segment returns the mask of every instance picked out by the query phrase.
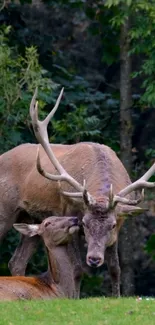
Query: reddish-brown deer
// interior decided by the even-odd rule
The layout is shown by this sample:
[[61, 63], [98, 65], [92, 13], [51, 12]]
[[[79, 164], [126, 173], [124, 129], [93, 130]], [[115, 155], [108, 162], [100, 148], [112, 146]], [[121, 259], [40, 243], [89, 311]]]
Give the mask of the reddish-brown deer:
[[39, 276], [31, 277], [20, 276], [0, 277], [0, 300], [21, 300], [26, 299], [30, 300], [35, 299], [42, 299], [65, 298], [63, 297], [72, 298], [78, 298], [80, 289], [79, 284], [79, 280], [76, 276], [76, 265], [79, 264], [78, 256], [72, 245], [73, 234], [78, 232], [79, 229], [78, 224], [78, 217], [48, 217], [40, 224], [15, 224], [14, 226], [18, 231], [27, 236], [32, 237], [39, 234], [42, 238], [47, 250], [48, 264], [48, 270]]
[[[1, 201], [0, 214], [0, 240], [11, 227], [14, 222], [25, 220], [41, 220], [46, 216], [51, 215], [66, 216], [78, 216], [82, 222], [86, 241], [88, 245], [86, 261], [89, 266], [98, 267], [104, 263], [104, 259], [105, 252], [112, 283], [112, 291], [114, 295], [119, 296], [120, 271], [117, 250], [117, 243], [118, 233], [123, 221], [123, 215], [139, 214], [144, 210], [136, 206], [143, 196], [143, 191], [140, 199], [136, 199], [132, 192], [145, 187], [154, 188], [155, 184], [146, 181], [154, 174], [155, 168], [155, 163], [146, 174], [137, 181], [132, 183], [123, 165], [112, 149], [104, 145], [89, 142], [70, 145], [49, 144], [47, 130], [47, 126], [51, 118], [54, 114], [58, 106], [62, 96], [62, 90], [54, 108], [44, 121], [39, 121], [37, 112], [36, 91], [31, 102], [30, 111], [33, 126], [36, 137], [41, 146], [32, 144], [27, 144], [19, 146], [7, 152], [0, 157], [0, 169], [1, 173], [0, 184]], [[29, 238], [23, 236], [19, 245], [15, 253], [10, 262], [10, 268], [13, 274], [24, 274], [27, 262], [33, 251], [38, 241], [37, 237]], [[37, 169], [36, 166], [36, 158], [39, 146], [39, 154], [37, 160]]]

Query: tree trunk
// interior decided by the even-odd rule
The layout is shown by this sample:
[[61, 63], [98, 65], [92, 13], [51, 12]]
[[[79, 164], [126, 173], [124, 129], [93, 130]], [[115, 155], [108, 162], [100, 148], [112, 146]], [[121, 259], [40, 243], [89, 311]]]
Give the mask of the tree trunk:
[[132, 129], [131, 108], [131, 104], [132, 100], [131, 93], [131, 80], [130, 76], [131, 72], [131, 56], [128, 55], [129, 47], [130, 46], [128, 38], [129, 24], [129, 17], [125, 22], [121, 29], [120, 46], [120, 62], [121, 60], [120, 69], [120, 118], [121, 126], [120, 139], [121, 153], [121, 157], [122, 161], [126, 168], [129, 174], [131, 174], [132, 156], [131, 157], [132, 141]]
[[[132, 130], [131, 107], [131, 103], [132, 99], [131, 94], [131, 81], [130, 77], [131, 71], [131, 58], [128, 54], [130, 45], [129, 40], [128, 34], [130, 26], [129, 16], [125, 21], [121, 28], [120, 45], [120, 58], [121, 62], [120, 75], [120, 120], [121, 126], [120, 137], [121, 159], [130, 176], [131, 176], [132, 157], [131, 153], [132, 145]], [[134, 282], [133, 255], [133, 249], [132, 245], [133, 241], [134, 219], [130, 217], [125, 223], [120, 234], [120, 255], [121, 269], [122, 277], [121, 275], [122, 291], [122, 295], [134, 295]]]

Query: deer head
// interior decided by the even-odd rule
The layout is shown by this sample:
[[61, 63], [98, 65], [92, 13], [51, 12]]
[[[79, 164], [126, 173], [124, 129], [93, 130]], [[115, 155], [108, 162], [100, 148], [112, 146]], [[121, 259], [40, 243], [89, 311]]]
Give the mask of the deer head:
[[[134, 205], [117, 205], [111, 202], [109, 197], [105, 197], [97, 198], [92, 202], [89, 197], [88, 193], [85, 191], [83, 198], [85, 205], [85, 213], [82, 220], [82, 223], [87, 244], [87, 252], [86, 261], [89, 266], [93, 267], [97, 267], [101, 266], [104, 262], [104, 254], [107, 247], [112, 245], [117, 241], [118, 233], [119, 229], [123, 221], [124, 220], [120, 220], [120, 225], [118, 222], [118, 216], [123, 217], [127, 215], [130, 215], [142, 213], [143, 209]], [[137, 201], [130, 201], [130, 203], [137, 203], [138, 199]]]
[[[112, 184], [110, 188], [109, 196], [102, 196], [102, 198], [95, 198], [87, 191], [85, 181], [83, 185], [80, 184], [70, 175], [67, 172], [59, 162], [53, 152], [48, 140], [47, 125], [57, 109], [63, 93], [63, 89], [62, 89], [55, 106], [44, 121], [38, 121], [38, 103], [36, 102], [37, 90], [32, 99], [30, 107], [30, 111], [34, 132], [38, 141], [43, 147], [47, 155], [58, 173], [58, 175], [53, 175], [45, 171], [41, 166], [39, 155], [39, 150], [37, 157], [37, 168], [40, 174], [53, 181], [58, 181], [60, 186], [59, 187], [60, 192], [64, 197], [69, 197], [73, 200], [78, 200], [84, 202], [84, 212], [82, 221], [85, 237], [88, 247], [86, 259], [87, 264], [90, 266], [98, 267], [102, 265], [104, 261], [104, 254], [106, 247], [112, 245], [117, 239], [119, 225], [117, 221], [117, 216], [121, 217], [127, 215], [139, 214], [143, 212], [141, 208], [136, 206], [144, 197], [144, 187], [155, 187], [155, 183], [146, 182], [153, 174], [155, 171], [155, 164], [149, 169], [147, 173], [138, 180], [124, 188], [116, 195], [113, 194]], [[61, 191], [61, 181], [67, 181], [76, 191], [75, 193]], [[142, 190], [140, 198], [135, 201], [125, 197], [130, 194], [130, 193], [140, 189]]]
[[68, 243], [71, 239], [73, 234], [79, 230], [79, 221], [77, 217], [48, 217], [40, 224], [26, 224], [22, 223], [16, 224], [13, 225], [15, 229], [19, 231], [21, 233], [30, 237], [37, 235], [40, 235], [44, 240], [46, 247], [51, 247], [61, 245]]

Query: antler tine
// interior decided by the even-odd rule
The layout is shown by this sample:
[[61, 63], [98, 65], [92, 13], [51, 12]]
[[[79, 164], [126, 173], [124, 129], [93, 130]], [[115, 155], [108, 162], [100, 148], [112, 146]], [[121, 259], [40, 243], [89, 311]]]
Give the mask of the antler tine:
[[84, 192], [86, 188], [86, 183], [84, 178], [83, 185], [83, 191], [81, 192], [75, 192], [71, 193], [73, 192], [62, 191], [61, 188], [61, 184], [59, 180], [58, 184], [59, 182], [59, 186], [61, 194], [67, 197], [78, 198], [82, 198], [83, 196], [83, 192]]
[[63, 94], [64, 88], [62, 88], [58, 98], [54, 107], [51, 111], [43, 121], [39, 121], [38, 116], [38, 103], [36, 100], [37, 95], [38, 93], [38, 89], [36, 88], [33, 96], [31, 101], [30, 108], [30, 114], [35, 135], [39, 143], [41, 143], [44, 148], [43, 143], [44, 142], [49, 142], [48, 138], [47, 127], [51, 118], [52, 118], [56, 111], [59, 105]]
[[84, 190], [84, 187], [79, 183], [70, 175], [67, 172], [59, 162], [55, 156], [49, 142], [47, 130], [47, 127], [51, 117], [53, 116], [57, 109], [59, 105], [63, 93], [63, 89], [62, 89], [54, 107], [50, 113], [48, 115], [43, 121], [39, 121], [38, 116], [38, 102], [36, 102], [37, 90], [38, 89], [36, 89], [30, 104], [30, 114], [35, 135], [39, 143], [41, 144], [53, 165], [60, 175], [54, 175], [47, 172], [41, 167], [40, 159], [39, 154], [39, 150], [37, 153], [37, 168], [39, 173], [45, 177], [51, 180], [56, 181], [66, 181], [78, 191], [81, 192], [81, 197]]
[[129, 205], [136, 205], [140, 203], [140, 202], [144, 200], [144, 189], [142, 189], [141, 194], [139, 198], [134, 200], [125, 198], [126, 197], [121, 197], [117, 195], [114, 196], [113, 205], [114, 206], [116, 206], [117, 203], [121, 203]]
[[36, 164], [38, 172], [43, 176], [54, 181], [59, 181], [66, 180], [60, 175], [53, 175], [47, 172], [42, 168], [40, 158], [39, 152], [39, 148], [38, 146], [37, 153]]
[[36, 102], [36, 98], [38, 93], [38, 88], [36, 87], [35, 91], [30, 104], [30, 113], [31, 119], [35, 122], [37, 122], [38, 118], [38, 102]]
[[151, 188], [155, 187], [155, 182], [147, 182], [147, 181], [155, 172], [155, 162], [151, 167], [140, 179], [129, 185], [118, 193], [117, 196], [125, 196], [132, 192], [133, 191], [135, 191], [141, 188]]
[[48, 127], [48, 125], [51, 119], [54, 115], [56, 111], [59, 106], [64, 90], [64, 86], [61, 90], [61, 91], [54, 107], [52, 110], [45, 119], [44, 122]]
[[[139, 203], [143, 200], [144, 196], [144, 188], [154, 188], [155, 186], [155, 182], [150, 182], [146, 181], [155, 173], [155, 162], [148, 171], [138, 180], [133, 183], [130, 184], [119, 192], [117, 195], [114, 195], [113, 202], [113, 206], [117, 206], [116, 205], [118, 202], [130, 205], [135, 205]], [[142, 189], [141, 196], [140, 198], [136, 200], [131, 200], [124, 197], [134, 191], [139, 190], [137, 189]]]
[[114, 202], [113, 200], [114, 198], [113, 190], [113, 186], [111, 183], [110, 187], [109, 196], [109, 207], [112, 207]]

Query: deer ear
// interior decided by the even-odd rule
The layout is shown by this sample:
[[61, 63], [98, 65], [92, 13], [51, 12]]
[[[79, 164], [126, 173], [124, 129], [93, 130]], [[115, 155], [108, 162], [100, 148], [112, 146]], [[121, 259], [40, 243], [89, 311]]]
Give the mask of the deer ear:
[[117, 206], [116, 209], [118, 215], [122, 217], [125, 216], [123, 217], [128, 216], [136, 216], [145, 212], [149, 210], [148, 209], [135, 206], [127, 205], [123, 205], [121, 206]]
[[84, 203], [87, 204], [85, 205], [89, 207], [89, 206], [97, 204], [96, 203], [96, 202], [95, 198], [91, 195], [88, 193], [86, 189], [84, 189], [83, 193], [83, 197]]
[[21, 233], [29, 237], [31, 237], [37, 235], [39, 232], [39, 225], [35, 224], [34, 226], [34, 224], [30, 225], [31, 224], [19, 223], [20, 224], [16, 223], [18, 224], [13, 224], [14, 228]]

